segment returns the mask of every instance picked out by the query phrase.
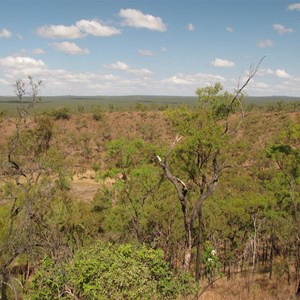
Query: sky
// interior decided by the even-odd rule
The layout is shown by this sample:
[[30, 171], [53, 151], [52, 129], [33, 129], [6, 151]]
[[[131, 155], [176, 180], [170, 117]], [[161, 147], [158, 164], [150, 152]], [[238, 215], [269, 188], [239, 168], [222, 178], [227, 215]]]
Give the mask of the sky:
[[271, 96], [275, 95], [300, 96], [300, 2], [281, 0], [140, 0], [133, 1], [117, 0], [0, 0], [0, 95], [14, 95], [13, 84], [19, 79], [25, 79], [29, 74], [35, 80], [43, 80], [42, 95], [158, 95], [193, 96], [197, 88], [209, 86], [219, 81], [229, 93], [241, 86], [261, 58], [265, 57], [257, 73], [246, 89], [247, 96]]

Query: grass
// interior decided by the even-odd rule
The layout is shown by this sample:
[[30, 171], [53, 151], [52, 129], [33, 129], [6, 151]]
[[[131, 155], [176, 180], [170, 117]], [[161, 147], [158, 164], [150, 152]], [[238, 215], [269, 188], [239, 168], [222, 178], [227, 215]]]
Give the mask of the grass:
[[201, 294], [197, 300], [245, 300], [243, 299], [252, 300], [271, 300], [275, 299], [280, 300], [284, 300], [295, 299], [296, 281], [292, 281], [289, 285], [285, 279], [275, 275], [272, 279], [269, 279], [269, 274], [252, 274], [251, 272], [243, 275], [239, 273], [234, 275], [230, 279], [224, 278], [219, 279], [212, 285], [202, 291]]

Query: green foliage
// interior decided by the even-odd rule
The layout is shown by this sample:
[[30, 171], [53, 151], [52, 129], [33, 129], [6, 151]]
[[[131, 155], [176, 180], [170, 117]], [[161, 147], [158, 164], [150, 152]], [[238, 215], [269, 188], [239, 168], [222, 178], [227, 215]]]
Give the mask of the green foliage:
[[221, 275], [220, 268], [221, 268], [221, 264], [219, 259], [217, 255], [217, 251], [213, 248], [212, 244], [208, 241], [207, 241], [204, 246], [204, 250], [202, 256], [202, 260], [204, 265], [205, 273], [210, 283], [211, 282], [212, 282], [216, 277]]
[[3, 119], [3, 118], [5, 115], [5, 111], [1, 109], [0, 110], [0, 125], [2, 123]]
[[44, 300], [49, 299], [59, 299], [61, 295], [60, 295], [62, 288], [63, 290], [63, 285], [65, 278], [62, 267], [54, 262], [50, 257], [45, 257], [41, 262], [41, 268], [39, 272], [35, 276], [32, 281], [31, 286], [33, 290], [36, 289], [36, 291], [30, 293], [30, 299], [34, 300], [38, 300], [42, 299]]
[[167, 116], [175, 128], [176, 132], [183, 137], [183, 138], [173, 151], [173, 155], [170, 159], [173, 165], [174, 175], [189, 183], [191, 188], [192, 186], [197, 188], [202, 184], [204, 176], [207, 178], [212, 175], [213, 169], [213, 159], [217, 156], [220, 161], [225, 160], [229, 153], [230, 148], [234, 148], [234, 143], [230, 140], [230, 136], [225, 133], [225, 127], [224, 122], [228, 114], [235, 110], [228, 107], [234, 95], [222, 91], [223, 87], [219, 84], [199, 89], [196, 92], [199, 98], [198, 106], [194, 109], [187, 107], [181, 107], [167, 113]]
[[98, 121], [102, 121], [104, 117], [104, 113], [101, 107], [99, 106], [97, 106], [92, 116], [93, 120]]
[[83, 105], [78, 104], [77, 107], [77, 111], [82, 114], [84, 112], [85, 108], [85, 106]]
[[234, 99], [234, 95], [227, 92], [228, 91], [223, 91], [223, 87], [220, 83], [216, 83], [215, 85], [202, 88], [198, 88], [196, 91], [196, 95], [198, 96], [198, 103], [199, 107], [203, 109], [210, 110], [212, 116], [216, 119], [222, 119], [226, 118], [228, 113], [234, 112], [237, 108], [242, 97], [239, 97], [238, 101], [237, 101], [231, 105], [231, 101]]
[[56, 120], [69, 120], [71, 116], [70, 111], [70, 109], [66, 107], [61, 107], [63, 108], [52, 109], [54, 110], [50, 111], [50, 116], [51, 116]]
[[151, 249], [141, 245], [125, 244], [118, 245], [97, 243], [86, 250], [81, 250], [76, 253], [73, 259], [69, 262], [60, 266], [48, 258], [44, 259], [43, 263], [39, 271], [35, 276], [28, 294], [31, 299], [69, 299], [73, 297], [88, 299], [174, 299], [183, 294], [187, 295], [196, 292], [192, 280], [188, 275], [179, 276], [175, 276], [171, 271], [168, 265], [164, 260], [162, 251]]
[[[161, 180], [161, 171], [152, 164], [155, 150], [155, 146], [138, 139], [129, 140], [129, 139], [122, 138], [108, 143], [107, 147], [106, 168], [98, 173], [98, 179], [106, 180], [109, 179], [113, 180], [113, 184], [102, 190], [98, 196], [94, 204], [101, 208], [102, 203], [106, 203], [108, 194], [113, 204], [111, 208], [106, 214], [103, 225], [107, 232], [113, 232], [119, 236], [130, 238], [132, 234], [140, 241], [144, 241], [145, 235], [149, 223], [148, 214], [150, 209], [155, 205]], [[102, 220], [102, 212], [99, 211], [99, 216]]]

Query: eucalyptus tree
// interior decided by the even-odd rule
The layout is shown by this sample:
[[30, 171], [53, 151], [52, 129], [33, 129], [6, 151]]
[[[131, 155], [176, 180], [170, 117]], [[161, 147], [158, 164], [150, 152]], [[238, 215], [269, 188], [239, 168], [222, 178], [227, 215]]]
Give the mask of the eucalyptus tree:
[[[14, 286], [9, 279], [10, 268], [20, 256], [27, 260], [42, 252], [48, 251], [56, 260], [60, 254], [62, 244], [59, 236], [58, 221], [64, 211], [65, 189], [66, 191], [65, 170], [62, 153], [51, 144], [53, 125], [52, 120], [45, 116], [37, 117], [35, 122], [30, 114], [32, 110], [41, 100], [38, 94], [42, 85], [41, 81], [35, 81], [30, 77], [26, 80], [16, 80], [15, 91], [18, 98], [17, 115], [12, 120], [15, 126], [14, 133], [8, 138], [6, 146], [1, 148], [0, 185], [0, 212], [3, 216], [0, 237], [0, 270], [2, 279], [1, 290], [1, 300], [8, 300], [8, 288]], [[59, 199], [60, 203], [54, 202]]]
[[[201, 229], [202, 207], [204, 201], [213, 195], [217, 188], [220, 176], [225, 168], [229, 167], [230, 155], [230, 150], [233, 140], [233, 136], [238, 128], [243, 117], [242, 102], [243, 97], [242, 93], [244, 89], [255, 75], [263, 59], [263, 57], [254, 70], [251, 70], [245, 83], [233, 94], [224, 91], [222, 86], [219, 82], [212, 86], [197, 89], [196, 93], [198, 96], [198, 105], [193, 109], [186, 107], [179, 108], [169, 113], [169, 117], [178, 134], [164, 157], [157, 156], [160, 165], [164, 172], [166, 177], [174, 187], [182, 210], [182, 217], [185, 234], [185, 242], [183, 264], [183, 269], [187, 271], [190, 266], [193, 246], [197, 243], [196, 272], [196, 279], [199, 280], [199, 272], [201, 240]], [[231, 116], [234, 112], [235, 113], [241, 117], [234, 121]], [[195, 237], [195, 228], [198, 221], [198, 231]], [[241, 114], [237, 114], [238, 110]]]
[[274, 164], [271, 169], [272, 175], [272, 180], [269, 182], [268, 187], [274, 194], [276, 200], [277, 210], [274, 206], [274, 211], [278, 211], [284, 216], [285, 222], [289, 221], [289, 224], [284, 245], [295, 253], [296, 262], [295, 265], [298, 288], [300, 291], [300, 142], [300, 122], [299, 117], [295, 122], [288, 118], [284, 124], [281, 132], [275, 139], [272, 145], [267, 150], [267, 156]]

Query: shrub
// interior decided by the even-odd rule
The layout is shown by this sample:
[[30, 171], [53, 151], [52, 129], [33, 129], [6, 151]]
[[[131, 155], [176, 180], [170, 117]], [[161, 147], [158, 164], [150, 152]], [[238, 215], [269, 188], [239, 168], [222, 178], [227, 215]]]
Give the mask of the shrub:
[[53, 118], [54, 117], [55, 120], [69, 120], [71, 115], [70, 116], [70, 112], [69, 108], [65, 107], [60, 108], [54, 109], [50, 112], [50, 114]]
[[102, 110], [101, 107], [98, 106], [95, 111], [94, 111], [92, 116], [95, 121], [99, 121], [103, 119], [104, 115]]
[[70, 262], [60, 266], [48, 258], [44, 259], [43, 263], [39, 272], [34, 277], [29, 295], [30, 299], [67, 299], [71, 293], [75, 298], [90, 300], [91, 299], [175, 299], [180, 295], [193, 293], [193, 290], [191, 277], [187, 275], [175, 277], [164, 258], [162, 250], [155, 250], [141, 245], [125, 244], [118, 245], [108, 244], [103, 244], [99, 242], [87, 249], [78, 251]]

